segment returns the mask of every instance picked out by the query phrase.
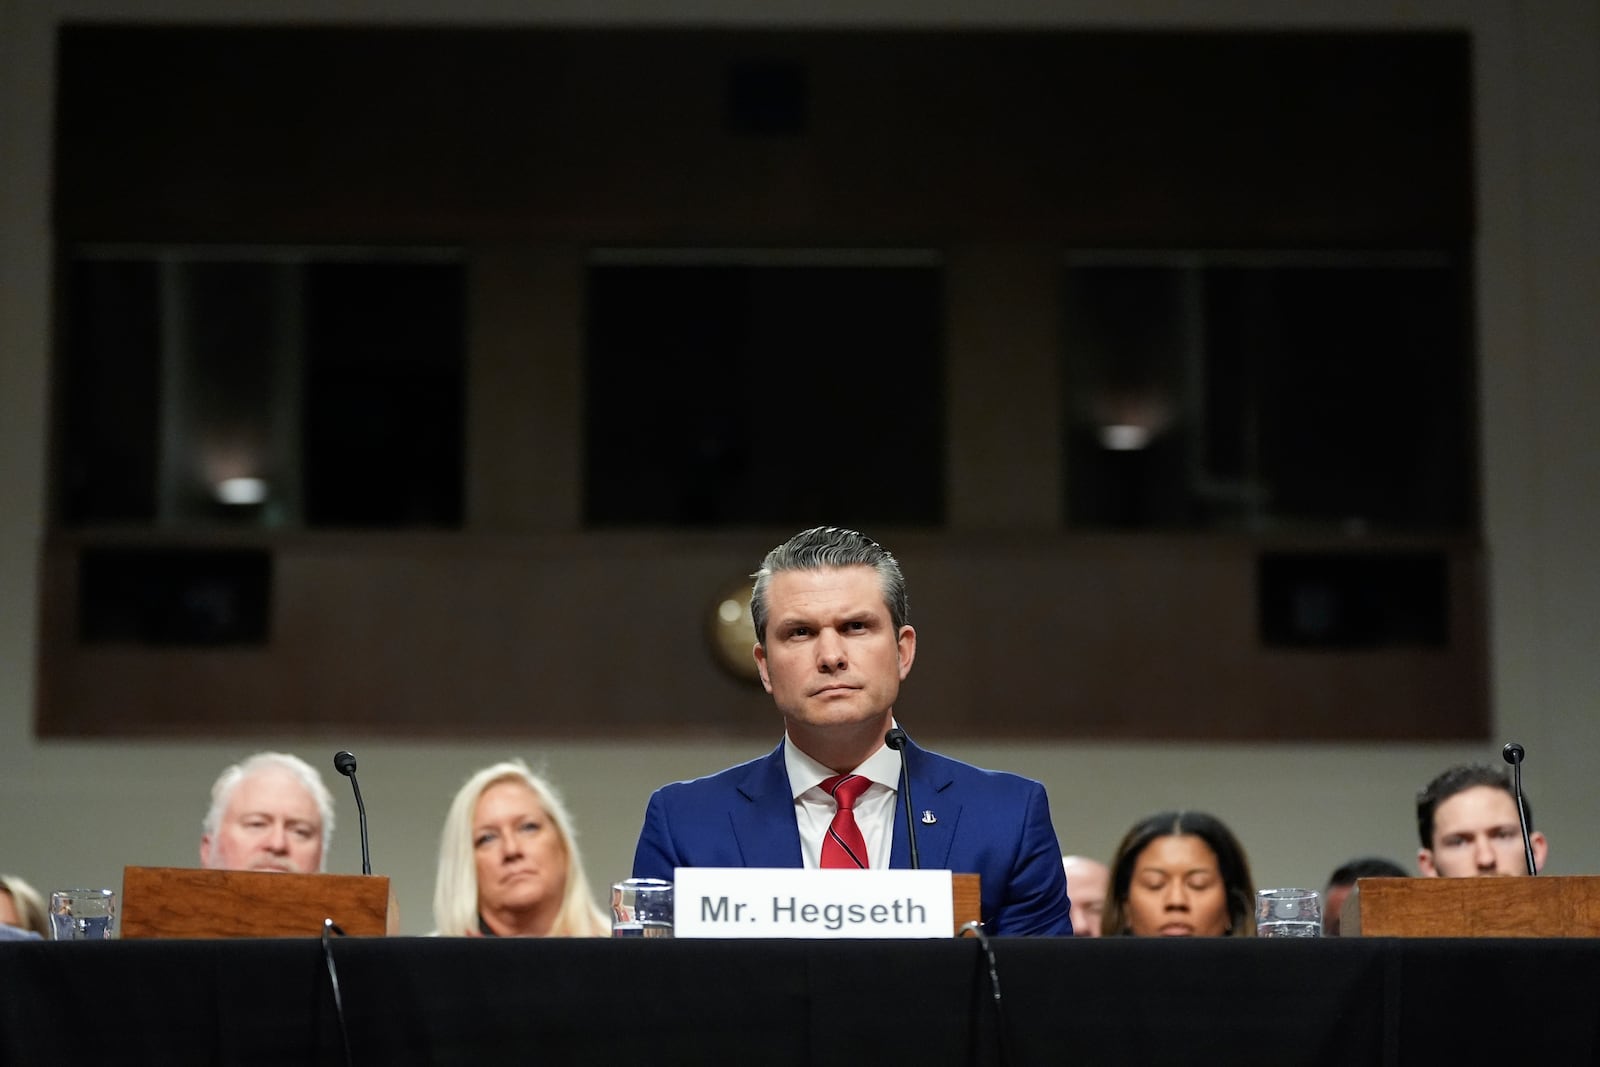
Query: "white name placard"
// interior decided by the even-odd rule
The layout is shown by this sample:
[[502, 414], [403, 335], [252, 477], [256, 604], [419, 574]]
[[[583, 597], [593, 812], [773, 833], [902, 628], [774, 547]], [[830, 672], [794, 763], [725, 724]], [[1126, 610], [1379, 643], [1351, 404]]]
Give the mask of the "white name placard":
[[675, 938], [947, 938], [953, 936], [952, 876], [949, 870], [847, 870], [747, 868], [677, 868], [674, 878]]

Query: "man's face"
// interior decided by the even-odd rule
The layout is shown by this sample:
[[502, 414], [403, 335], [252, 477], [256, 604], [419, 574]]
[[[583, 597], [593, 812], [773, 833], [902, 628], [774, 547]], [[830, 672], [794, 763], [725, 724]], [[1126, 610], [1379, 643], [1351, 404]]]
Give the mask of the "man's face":
[[322, 869], [322, 821], [314, 798], [292, 773], [279, 767], [267, 767], [250, 774], [234, 788], [215, 834], [202, 836], [200, 854], [202, 866], [210, 869], [282, 871], [312, 873]]
[[1326, 937], [1340, 937], [1342, 922], [1342, 908], [1354, 885], [1350, 884], [1331, 885], [1325, 890], [1324, 899], [1323, 932]]
[[1063, 861], [1068, 884], [1068, 893], [1071, 904], [1071, 918], [1074, 937], [1100, 937], [1102, 933], [1102, 917], [1109, 886], [1109, 870], [1104, 864], [1081, 857], [1068, 857]]
[[[1419, 850], [1418, 865], [1422, 875], [1450, 877], [1526, 875], [1527, 869], [1515, 799], [1503, 789], [1481, 784], [1464, 790], [1439, 803], [1434, 814], [1433, 848]], [[1547, 846], [1543, 833], [1530, 834], [1537, 868], [1543, 866]]]
[[805, 751], [804, 738], [829, 728], [874, 725], [880, 732], [888, 729], [899, 685], [911, 668], [915, 647], [915, 631], [909, 626], [894, 628], [877, 572], [867, 565], [779, 572], [773, 575], [767, 589], [768, 622], [765, 647], [758, 643], [754, 652], [762, 682], [784, 716], [790, 733]]

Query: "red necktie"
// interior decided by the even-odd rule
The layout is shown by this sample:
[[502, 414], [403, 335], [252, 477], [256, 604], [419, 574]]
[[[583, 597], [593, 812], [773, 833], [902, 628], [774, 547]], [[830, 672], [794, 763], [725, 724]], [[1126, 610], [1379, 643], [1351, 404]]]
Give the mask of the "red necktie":
[[868, 859], [864, 839], [854, 817], [853, 808], [855, 803], [871, 784], [868, 778], [858, 775], [838, 775], [824, 780], [820, 786], [835, 798], [837, 810], [822, 845], [820, 864], [821, 868], [868, 868]]

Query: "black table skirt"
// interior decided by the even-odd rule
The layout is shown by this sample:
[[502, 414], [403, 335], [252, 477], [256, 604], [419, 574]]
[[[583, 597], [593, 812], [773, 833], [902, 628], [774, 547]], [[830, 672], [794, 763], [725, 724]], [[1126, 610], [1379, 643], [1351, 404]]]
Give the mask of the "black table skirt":
[[757, 1064], [1263, 1064], [1600, 1063], [1600, 942], [1585, 940], [1142, 940], [998, 939], [993, 942], [1001, 994], [997, 1007], [986, 961], [976, 941], [651, 941], [392, 938], [334, 940], [331, 945], [343, 1003], [342, 1029], [321, 946], [316, 940], [0, 943], [0, 1064], [508, 1064], [512, 1063]]

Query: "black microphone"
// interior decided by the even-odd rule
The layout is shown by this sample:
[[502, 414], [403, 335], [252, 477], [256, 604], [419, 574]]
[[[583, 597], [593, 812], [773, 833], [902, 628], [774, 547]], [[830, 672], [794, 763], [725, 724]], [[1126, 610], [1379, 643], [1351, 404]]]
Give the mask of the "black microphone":
[[350, 779], [358, 808], [362, 859], [362, 873], [369, 876], [372, 872], [370, 861], [368, 831], [366, 814], [359, 785], [355, 774], [357, 767], [356, 757], [349, 751], [341, 750], [334, 756], [334, 765], [339, 772]]
[[908, 742], [908, 735], [899, 727], [893, 727], [886, 734], [885, 743], [900, 754], [901, 764], [900, 784], [906, 819], [911, 869], [921, 869], [913, 814], [914, 810], [910, 793], [908, 768], [906, 760], [905, 747]]
[[1508, 742], [1503, 748], [1502, 753], [1504, 760], [1513, 767], [1513, 794], [1516, 802], [1528, 873], [1534, 876], [1538, 873], [1532, 848], [1526, 807], [1523, 796], [1521, 780], [1521, 765], [1525, 754], [1523, 746], [1515, 742]]

